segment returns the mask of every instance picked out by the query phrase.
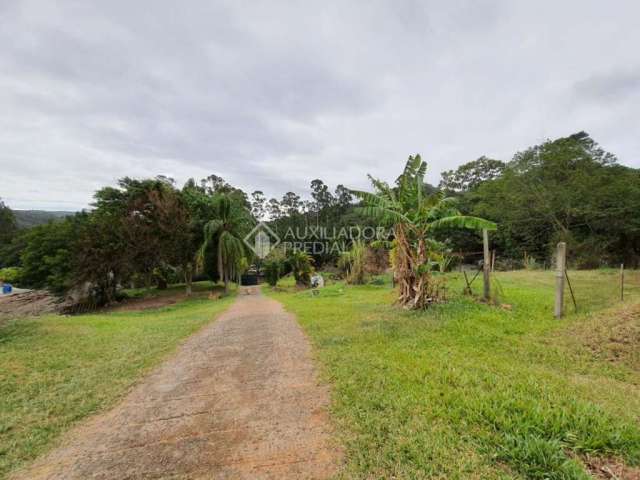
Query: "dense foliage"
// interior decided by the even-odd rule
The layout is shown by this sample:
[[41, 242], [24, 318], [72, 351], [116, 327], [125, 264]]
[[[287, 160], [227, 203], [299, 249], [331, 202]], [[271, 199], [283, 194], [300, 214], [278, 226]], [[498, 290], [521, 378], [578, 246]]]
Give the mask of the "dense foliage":
[[249, 211], [241, 204], [235, 203], [231, 194], [222, 193], [216, 197], [214, 203], [214, 218], [204, 225], [204, 238], [199, 257], [203, 260], [206, 256], [206, 251], [209, 246], [214, 248], [219, 275], [225, 286], [225, 292], [228, 292], [229, 282], [241, 274], [243, 269], [246, 269], [246, 257], [250, 255], [243, 239], [250, 229], [253, 222]]
[[21, 277], [21, 269], [18, 267], [9, 267], [5, 268], [0, 268], [0, 282], [4, 282], [6, 283], [13, 284], [19, 282]]
[[[614, 156], [601, 148], [583, 131], [568, 137], [547, 141], [517, 153], [508, 163], [484, 157], [443, 173], [438, 190], [424, 181], [424, 162], [413, 166], [411, 161], [395, 185], [373, 180], [375, 193], [354, 196], [352, 191], [340, 184], [333, 191], [320, 179], [311, 180], [308, 200], [293, 192], [286, 192], [281, 199], [269, 198], [259, 189], [249, 195], [214, 174], [200, 181], [189, 180], [181, 189], [165, 176], [152, 179], [122, 179], [117, 186], [98, 190], [92, 211], [63, 218], [28, 229], [20, 229], [13, 212], [0, 201], [0, 268], [21, 267], [20, 287], [46, 287], [57, 293], [90, 294], [96, 301], [107, 302], [115, 298], [117, 288], [132, 284], [165, 286], [169, 281], [182, 280], [189, 290], [194, 277], [204, 274], [213, 281], [233, 281], [251, 265], [275, 280], [291, 269], [291, 262], [255, 259], [242, 241], [256, 222], [264, 221], [279, 238], [290, 241], [310, 230], [329, 233], [314, 239], [314, 250], [307, 250], [309, 265], [319, 269], [337, 265], [343, 252], [357, 252], [353, 245], [359, 238], [330, 239], [332, 232], [372, 225], [371, 213], [387, 212], [375, 221], [393, 228], [394, 247], [388, 242], [381, 258], [421, 280], [425, 269], [447, 270], [458, 261], [479, 260], [480, 238], [475, 232], [458, 229], [465, 220], [432, 222], [444, 216], [485, 218], [500, 226], [490, 239], [497, 254], [496, 267], [550, 266], [556, 242], [567, 241], [570, 265], [582, 268], [623, 263], [631, 267], [640, 265], [640, 170], [618, 165]], [[342, 257], [342, 266], [355, 283], [361, 282], [361, 258], [350, 258], [348, 253]], [[416, 302], [411, 279], [405, 296]], [[281, 254], [299, 263], [289, 250]], [[398, 247], [404, 240], [413, 250]], [[301, 274], [301, 284], [307, 284], [307, 274]], [[430, 297], [433, 292], [421, 296], [419, 303]], [[371, 253], [371, 239], [364, 242]]]
[[[246, 211], [245, 219], [250, 224], [251, 220], [245, 195], [227, 184], [218, 177], [212, 176], [197, 184], [191, 179], [180, 191], [172, 180], [164, 177], [142, 180], [126, 178], [120, 180], [117, 187], [106, 187], [96, 192], [92, 210], [25, 230], [14, 231], [0, 252], [3, 266], [20, 266], [20, 286], [35, 288], [47, 288], [57, 294], [71, 293], [77, 300], [89, 300], [100, 304], [114, 301], [118, 288], [127, 285], [165, 287], [171, 278], [184, 280], [189, 294], [201, 246], [205, 239], [205, 225], [223, 219], [219, 206], [224, 200], [234, 213]], [[205, 248], [203, 259], [211, 264], [202, 269], [214, 280], [219, 278], [219, 269]], [[225, 238], [225, 228], [218, 233], [211, 231], [208, 241], [220, 246], [219, 237]], [[231, 258], [224, 257], [224, 266], [228, 267]], [[234, 257], [234, 261], [238, 266], [241, 260]]]
[[363, 241], [358, 240], [353, 243], [349, 251], [343, 252], [338, 261], [338, 267], [343, 271], [345, 280], [349, 284], [361, 284], [365, 283], [367, 247]]
[[302, 287], [309, 287], [311, 284], [311, 277], [314, 271], [313, 264], [313, 258], [307, 253], [303, 251], [292, 251], [287, 258], [287, 262], [292, 272], [297, 286]]
[[262, 263], [262, 269], [265, 279], [270, 286], [274, 287], [277, 285], [278, 281], [287, 271], [287, 264], [284, 252], [280, 249], [277, 248], [272, 250]]
[[1, 198], [0, 201], [0, 244], [9, 241], [14, 234], [17, 228], [16, 219], [14, 214], [10, 208], [4, 204]]
[[74, 270], [73, 265], [75, 252], [77, 252], [79, 235], [87, 218], [86, 214], [79, 214], [59, 222], [53, 222], [35, 227], [27, 231], [25, 235], [25, 247], [21, 254], [21, 266], [20, 285], [36, 288], [48, 288], [55, 293], [61, 294], [72, 288]]
[[[475, 169], [475, 162], [461, 166], [457, 172], [474, 172], [473, 178], [467, 180], [465, 189], [455, 182], [444, 182], [441, 186], [457, 193], [463, 211], [493, 220], [501, 226], [492, 241], [500, 257], [510, 259], [536, 259], [539, 264], [550, 262], [557, 241], [567, 241], [569, 257], [574, 266], [588, 268], [624, 263], [630, 266], [637, 266], [640, 259], [640, 170], [618, 165], [613, 155], [604, 151], [584, 131], [568, 137], [546, 142], [518, 153], [505, 166], [487, 175], [483, 169]], [[461, 239], [457, 246], [462, 250], [471, 251], [479, 249], [468, 239]]]

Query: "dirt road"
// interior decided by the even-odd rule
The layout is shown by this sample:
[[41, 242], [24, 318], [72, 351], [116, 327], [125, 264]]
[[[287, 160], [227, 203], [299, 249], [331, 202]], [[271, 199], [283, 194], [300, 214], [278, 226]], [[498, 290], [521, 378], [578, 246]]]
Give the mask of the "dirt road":
[[147, 479], [151, 478], [226, 479], [275, 479], [328, 478], [337, 471], [341, 455], [333, 440], [326, 410], [329, 400], [327, 388], [319, 385], [307, 340], [294, 318], [283, 310], [280, 304], [263, 296], [256, 289], [240, 295], [232, 307], [214, 322], [186, 341], [176, 354], [141, 382], [112, 411], [96, 416], [68, 433], [60, 446], [15, 477], [23, 479]]

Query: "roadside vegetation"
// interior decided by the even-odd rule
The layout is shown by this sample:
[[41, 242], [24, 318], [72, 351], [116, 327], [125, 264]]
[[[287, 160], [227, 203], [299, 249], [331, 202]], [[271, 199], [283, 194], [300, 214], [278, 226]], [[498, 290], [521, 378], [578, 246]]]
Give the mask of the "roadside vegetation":
[[[448, 274], [449, 301], [422, 312], [407, 311], [391, 306], [394, 294], [388, 277], [379, 285], [350, 286], [340, 282], [327, 286], [316, 295], [294, 289], [284, 279], [277, 290], [264, 289], [296, 315], [315, 346], [326, 380], [333, 385], [333, 411], [347, 449], [346, 478], [530, 478], [571, 479], [588, 478], [589, 465], [624, 465], [628, 468], [640, 465], [640, 372], [633, 344], [611, 345], [611, 329], [593, 327], [626, 315], [622, 323], [637, 333], [640, 316], [640, 288], [630, 295], [628, 302], [617, 305], [604, 295], [594, 300], [583, 313], [572, 314], [562, 321], [552, 319], [553, 272], [522, 272], [497, 274], [508, 308], [483, 304], [462, 294], [463, 282], [461, 274]], [[591, 286], [602, 284], [602, 272], [571, 272], [578, 285]]]
[[[60, 435], [80, 420], [112, 405], [125, 393], [133, 383], [170, 354], [181, 341], [215, 318], [233, 299], [232, 295], [212, 301], [206, 296], [211, 287], [206, 282], [194, 284], [194, 296], [169, 306], [149, 310], [113, 312], [74, 316], [50, 315], [10, 320], [0, 325], [0, 445], [0, 478], [4, 477], [8, 472], [31, 460], [52, 446]], [[153, 297], [164, 296], [184, 291], [184, 285], [161, 292], [154, 290], [150, 292]], [[133, 297], [145, 297], [145, 291], [132, 292]]]
[[[416, 154], [405, 163], [398, 161], [399, 177], [389, 182], [372, 178], [373, 192], [357, 192], [339, 183], [333, 191], [320, 179], [311, 180], [308, 200], [289, 190], [280, 198], [267, 198], [260, 189], [248, 194], [215, 174], [198, 181], [191, 179], [181, 186], [165, 176], [143, 179], [122, 178], [116, 187], [106, 186], [95, 192], [92, 210], [28, 229], [21, 228], [11, 209], [0, 200], [0, 269], [12, 267], [6, 275], [19, 287], [49, 290], [60, 296], [85, 294], [94, 303], [108, 303], [117, 299], [117, 286], [147, 286], [183, 282], [188, 286], [193, 278], [234, 281], [258, 262], [242, 240], [261, 220], [280, 238], [292, 240], [289, 233], [313, 229], [331, 234], [336, 231], [385, 226], [393, 235], [386, 247], [401, 288], [398, 301], [405, 306], [422, 308], [439, 294], [438, 286], [431, 281], [430, 273], [477, 261], [482, 242], [477, 230], [498, 227], [489, 236], [497, 270], [551, 267], [557, 242], [565, 241], [570, 268], [636, 267], [640, 266], [640, 170], [617, 164], [614, 154], [604, 151], [585, 131], [566, 137], [546, 141], [516, 153], [509, 162], [483, 157], [442, 173], [442, 180], [436, 188], [425, 181], [426, 163]], [[349, 251], [360, 238], [348, 238], [342, 243], [318, 237], [309, 251], [314, 269], [336, 266], [342, 253]], [[282, 266], [269, 265], [271, 274], [277, 273]], [[289, 267], [301, 259], [289, 258]], [[307, 282], [305, 273], [300, 282]]]
[[[181, 282], [185, 297], [200, 289], [198, 278], [223, 283], [226, 292], [243, 277], [264, 276], [271, 287], [265, 289], [297, 315], [314, 343], [328, 382], [334, 384], [334, 411], [349, 455], [345, 478], [501, 478], [578, 479], [602, 464], [610, 470], [632, 468], [640, 463], [640, 375], [637, 358], [639, 282], [640, 249], [640, 170], [622, 166], [584, 131], [525, 149], [506, 162], [483, 157], [444, 173], [438, 188], [425, 182], [426, 162], [412, 154], [393, 183], [370, 178], [373, 192], [355, 191], [338, 184], [333, 192], [320, 178], [310, 181], [310, 200], [291, 192], [268, 200], [260, 189], [249, 195], [215, 175], [179, 186], [171, 178], [125, 179], [95, 192], [93, 209], [28, 229], [20, 229], [11, 210], [0, 201], [0, 279], [28, 288], [43, 289], [92, 309], [108, 304], [113, 313], [65, 317], [21, 318], [0, 326], [0, 361], [3, 366], [0, 403], [0, 469], [8, 470], [38, 454], [73, 422], [113, 402], [139, 375], [230, 302], [228, 298], [212, 303], [199, 297], [154, 311], [118, 311], [121, 298], [156, 292], [148, 305], [166, 305], [168, 285]], [[569, 269], [564, 321], [552, 319], [554, 254], [558, 242], [566, 242]], [[458, 273], [495, 269], [484, 303], [472, 292], [462, 293], [468, 279]], [[366, 230], [387, 232], [382, 238], [335, 234]], [[478, 230], [491, 230], [489, 258]], [[324, 288], [316, 272], [324, 270], [329, 285]], [[273, 237], [288, 240], [271, 249]], [[629, 281], [622, 290], [624, 267]]]

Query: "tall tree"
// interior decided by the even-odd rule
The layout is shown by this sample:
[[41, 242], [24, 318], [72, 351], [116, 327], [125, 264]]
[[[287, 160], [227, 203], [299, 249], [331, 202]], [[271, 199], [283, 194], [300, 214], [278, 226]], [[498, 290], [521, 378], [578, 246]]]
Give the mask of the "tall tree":
[[96, 209], [89, 214], [78, 235], [78, 240], [73, 259], [73, 280], [72, 287], [76, 287], [81, 297], [85, 293], [85, 289], [89, 287], [89, 298], [98, 304], [108, 304], [115, 301], [118, 285], [128, 279], [134, 271], [128, 257], [128, 245], [123, 231], [121, 219], [115, 212], [104, 209]]
[[268, 202], [267, 207], [267, 211], [271, 220], [277, 220], [283, 217], [284, 213], [279, 201], [275, 198], [271, 198]]
[[189, 234], [190, 216], [182, 197], [173, 184], [172, 180], [160, 177], [155, 179], [138, 180], [125, 177], [119, 181], [117, 188], [107, 187], [96, 192], [95, 212], [100, 213], [103, 222], [111, 223], [113, 229], [117, 231], [125, 243], [119, 255], [126, 258], [132, 272], [143, 277], [148, 286], [154, 276], [162, 286], [166, 280], [157, 274], [169, 266], [188, 268], [189, 258], [193, 259], [193, 249]]
[[482, 184], [468, 198], [471, 212], [500, 222], [501, 228], [495, 239], [506, 256], [521, 257], [524, 251], [539, 259], [550, 258], [553, 247], [560, 240], [567, 242], [570, 256], [579, 266], [592, 267], [623, 261], [633, 264], [638, 261], [640, 253], [640, 218], [637, 213], [640, 209], [640, 172], [615, 164], [615, 156], [605, 151], [584, 131], [567, 137], [551, 140], [517, 153], [499, 178]]
[[292, 216], [296, 215], [300, 213], [301, 203], [300, 196], [292, 192], [287, 192], [283, 197], [280, 203], [280, 205], [285, 215]]
[[204, 258], [204, 252], [210, 245], [215, 244], [218, 270], [225, 287], [225, 292], [228, 292], [229, 283], [237, 274], [248, 254], [243, 238], [251, 227], [251, 220], [250, 213], [243, 204], [239, 204], [234, 198], [227, 194], [219, 194], [215, 200], [214, 206], [215, 218], [209, 221], [204, 228], [204, 242], [201, 248], [201, 258]]
[[[188, 225], [186, 229], [185, 242], [180, 250], [182, 268], [187, 288], [187, 294], [191, 294], [191, 283], [197, 262], [200, 248], [204, 241], [204, 227], [215, 215], [214, 196], [210, 195], [203, 186], [199, 186], [191, 179], [185, 183], [180, 195], [183, 203], [188, 213]], [[213, 281], [217, 272], [214, 268], [208, 268], [207, 273]]]
[[204, 192], [210, 195], [226, 194], [236, 199], [241, 200], [244, 205], [247, 209], [251, 209], [251, 204], [247, 195], [244, 191], [231, 185], [223, 178], [214, 174], [213, 174], [200, 181], [200, 185]]
[[311, 181], [311, 194], [313, 199], [315, 203], [315, 209], [319, 212], [326, 208], [330, 207], [333, 204], [334, 198], [329, 189], [327, 185], [320, 179], [315, 179]]
[[353, 200], [353, 196], [350, 190], [340, 183], [335, 190], [335, 203], [341, 212], [343, 212], [352, 204]]
[[251, 213], [255, 219], [259, 221], [263, 220], [267, 213], [266, 198], [263, 192], [259, 190], [255, 190], [251, 195]]
[[9, 242], [15, 233], [17, 229], [16, 221], [15, 216], [11, 209], [3, 202], [0, 197], [0, 243], [4, 243]]
[[473, 189], [479, 186], [483, 182], [495, 179], [501, 175], [506, 165], [504, 162], [483, 156], [474, 161], [463, 164], [455, 170], [450, 170], [442, 172], [442, 178], [439, 187], [448, 192], [465, 192]]
[[21, 254], [21, 264], [22, 268], [21, 279], [25, 286], [33, 288], [47, 288], [56, 294], [62, 295], [73, 285], [73, 260], [77, 250], [77, 242], [83, 224], [87, 218], [86, 214], [78, 214], [60, 221], [51, 222], [31, 228], [25, 233], [26, 245]]

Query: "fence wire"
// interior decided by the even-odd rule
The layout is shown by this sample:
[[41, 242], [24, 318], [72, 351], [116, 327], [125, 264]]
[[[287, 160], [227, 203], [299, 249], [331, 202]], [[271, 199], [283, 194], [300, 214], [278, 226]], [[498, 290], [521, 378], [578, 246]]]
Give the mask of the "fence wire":
[[[619, 269], [601, 269], [597, 270], [567, 270], [568, 283], [565, 279], [564, 309], [565, 315], [573, 314], [577, 309], [577, 313], [589, 313], [612, 307], [621, 303], [621, 278]], [[491, 274], [492, 284], [492, 296], [497, 294], [499, 303], [518, 302], [519, 298], [533, 299], [552, 314], [555, 300], [556, 272], [553, 270], [527, 269], [508, 271], [495, 271]], [[455, 292], [463, 293], [467, 290], [466, 286], [465, 273], [468, 281], [475, 279], [472, 283], [472, 290], [475, 296], [482, 295], [482, 275], [477, 276], [478, 266], [468, 266], [465, 272], [458, 270], [450, 274], [451, 282]], [[640, 270], [624, 270], [624, 302], [640, 302]]]

